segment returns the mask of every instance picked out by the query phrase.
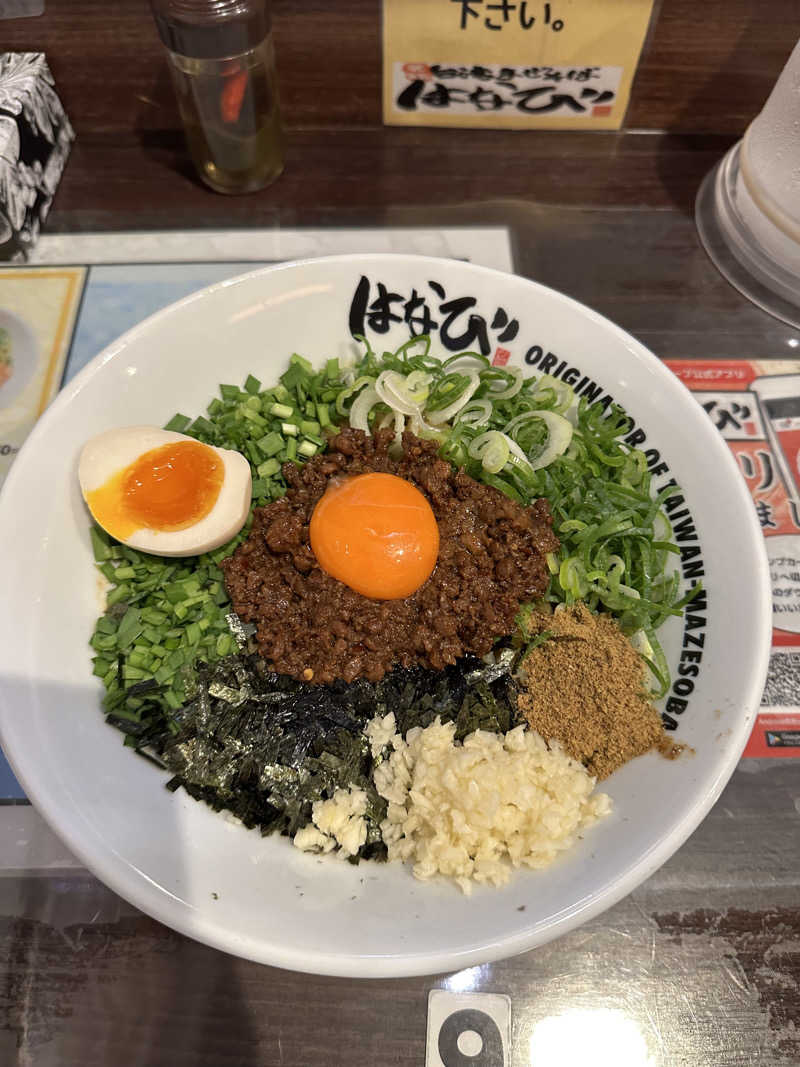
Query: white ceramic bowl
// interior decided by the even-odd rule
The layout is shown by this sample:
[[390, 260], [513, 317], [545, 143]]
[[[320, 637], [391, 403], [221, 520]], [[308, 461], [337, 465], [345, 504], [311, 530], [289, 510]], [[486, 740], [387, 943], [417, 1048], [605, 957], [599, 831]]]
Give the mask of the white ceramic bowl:
[[[259, 271], [206, 289], [150, 318], [111, 345], [65, 388], [40, 421], [15, 462], [0, 498], [0, 721], [2, 746], [31, 800], [79, 858], [121, 896], [171, 927], [220, 949], [277, 966], [333, 975], [390, 976], [443, 972], [518, 953], [563, 933], [618, 901], [668, 858], [706, 815], [735, 767], [752, 724], [765, 677], [770, 637], [770, 603], [765, 551], [750, 499], [725, 443], [688, 392], [650, 352], [616, 326], [573, 300], [529, 281], [463, 263], [419, 257], [364, 255], [301, 262]], [[466, 330], [470, 313], [483, 317], [491, 350], [505, 348], [512, 364], [537, 371], [552, 352], [556, 374], [574, 366], [578, 385], [585, 375], [626, 407], [668, 468], [655, 477], [658, 486], [674, 475], [683, 490], [696, 539], [682, 542], [707, 592], [707, 607], [694, 611], [686, 642], [688, 672], [671, 696], [685, 702], [675, 736], [694, 750], [673, 763], [653, 754], [632, 761], [603, 784], [614, 800], [614, 814], [593, 828], [570, 854], [545, 872], [521, 872], [502, 890], [478, 890], [469, 898], [449, 884], [422, 884], [399, 865], [350, 865], [301, 853], [285, 839], [264, 838], [163, 785], [166, 775], [122, 746], [122, 738], [100, 715], [100, 685], [91, 675], [87, 642], [100, 604], [84, 506], [77, 486], [76, 460], [85, 438], [116, 425], [165, 422], [176, 411], [200, 413], [222, 381], [241, 383], [250, 372], [266, 383], [276, 379], [293, 351], [317, 361], [352, 350], [349, 328], [362, 325], [352, 302], [368, 288], [367, 304], [377, 311], [364, 325], [375, 346], [393, 347], [407, 337], [407, 325], [392, 320], [390, 333], [379, 333], [383, 309], [402, 318], [414, 292], [425, 297], [435, 322], [434, 347]], [[662, 630], [667, 656], [676, 680], [685, 623], [676, 619]], [[398, 299], [382, 302], [380, 284]], [[451, 308], [440, 306], [462, 298], [474, 300]]]

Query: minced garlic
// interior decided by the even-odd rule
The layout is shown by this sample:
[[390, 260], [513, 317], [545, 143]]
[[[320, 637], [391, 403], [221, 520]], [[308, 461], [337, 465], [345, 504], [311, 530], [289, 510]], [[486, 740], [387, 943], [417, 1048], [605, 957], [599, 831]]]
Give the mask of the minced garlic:
[[343, 859], [356, 854], [366, 840], [367, 828], [364, 816], [367, 805], [366, 791], [351, 786], [346, 790], [339, 788], [331, 799], [315, 801], [312, 807], [312, 822], [295, 834], [293, 841], [298, 848], [305, 851], [333, 852], [337, 848]]
[[556, 743], [548, 746], [541, 736], [521, 725], [503, 735], [477, 730], [461, 743], [454, 741], [455, 724], [436, 721], [426, 728], [410, 729], [405, 740], [395, 733], [390, 757], [375, 768], [374, 779], [378, 793], [388, 801], [388, 813], [380, 828], [391, 860], [411, 861], [416, 878], [428, 879], [440, 874], [454, 879], [466, 894], [475, 882], [498, 886], [507, 883], [513, 869], [521, 867], [544, 868], [575, 843], [582, 830], [611, 810], [611, 799], [603, 794], [591, 795], [596, 781]]

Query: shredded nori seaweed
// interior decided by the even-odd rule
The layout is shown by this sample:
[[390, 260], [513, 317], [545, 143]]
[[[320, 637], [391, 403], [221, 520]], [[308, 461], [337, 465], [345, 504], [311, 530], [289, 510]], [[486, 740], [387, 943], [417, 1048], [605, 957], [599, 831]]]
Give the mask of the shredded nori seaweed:
[[217, 810], [228, 809], [248, 827], [292, 836], [311, 821], [313, 801], [332, 797], [337, 789], [354, 786], [367, 791], [367, 841], [354, 859], [387, 857], [379, 826], [386, 813], [386, 802], [377, 794], [372, 779], [374, 761], [363, 729], [374, 716], [394, 713], [398, 732], [404, 736], [413, 727], [430, 725], [436, 717], [455, 722], [457, 740], [478, 729], [507, 733], [517, 718], [517, 687], [510, 672], [514, 650], [498, 646], [491, 664], [468, 655], [443, 671], [397, 668], [376, 684], [363, 680], [317, 687], [271, 672], [254, 652], [242, 652], [209, 665], [197, 666], [192, 697], [174, 712], [164, 707], [157, 682], [147, 679], [127, 688], [107, 711], [107, 722], [126, 733], [126, 744], [173, 773], [167, 788], [184, 790]]

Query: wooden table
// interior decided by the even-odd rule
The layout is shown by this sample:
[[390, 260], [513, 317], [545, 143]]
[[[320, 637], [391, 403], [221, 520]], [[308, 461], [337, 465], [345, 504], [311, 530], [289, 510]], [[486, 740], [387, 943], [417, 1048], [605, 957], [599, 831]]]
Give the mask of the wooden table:
[[[23, 871], [0, 880], [0, 1064], [21, 1067], [223, 1067], [421, 1064], [424, 1060], [427, 993], [434, 988], [502, 992], [512, 997], [514, 1067], [530, 1063], [530, 1037], [540, 1020], [572, 1014], [591, 1036], [592, 1062], [681, 1067], [797, 1064], [800, 1056], [800, 760], [743, 761], [712, 813], [672, 860], [618, 906], [555, 943], [518, 958], [439, 978], [368, 982], [317, 978], [260, 967], [193, 943], [135, 911], [85, 872], [33, 876]], [[516, 134], [384, 129], [375, 116], [375, 10], [365, 3], [329, 5], [306, 4], [297, 21], [331, 18], [350, 62], [363, 62], [365, 74], [325, 122], [308, 86], [291, 67], [286, 98], [292, 104], [285, 174], [274, 187], [252, 197], [225, 198], [206, 191], [190, 174], [147, 12], [132, 3], [49, 2], [45, 18], [7, 23], [6, 47], [45, 47], [79, 136], [50, 218], [50, 232], [225, 226], [508, 225], [519, 272], [585, 301], [633, 333], [662, 357], [789, 357], [799, 334], [748, 303], [720, 277], [699, 246], [691, 214], [700, 180], [742, 131], [751, 102], [739, 96], [709, 132], [692, 128], [691, 95], [681, 103], [682, 124], [663, 101], [671, 70], [698, 45], [677, 46], [695, 5], [665, 2], [659, 33], [647, 60], [655, 72], [649, 98], [634, 102], [639, 125], [656, 113], [650, 129], [613, 134]], [[750, 91], [763, 99], [792, 42], [790, 4], [776, 5], [766, 29], [737, 2], [709, 48], [722, 77], [728, 68], [718, 54], [734, 30]], [[285, 66], [302, 62], [302, 28], [282, 29], [277, 43]], [[350, 36], [359, 29], [369, 36], [371, 60], [355, 53]], [[693, 98], [700, 109], [704, 82], [698, 80]], [[535, 1067], [568, 1063], [556, 1054]], [[277, 5], [276, 14], [291, 18], [289, 2]]]

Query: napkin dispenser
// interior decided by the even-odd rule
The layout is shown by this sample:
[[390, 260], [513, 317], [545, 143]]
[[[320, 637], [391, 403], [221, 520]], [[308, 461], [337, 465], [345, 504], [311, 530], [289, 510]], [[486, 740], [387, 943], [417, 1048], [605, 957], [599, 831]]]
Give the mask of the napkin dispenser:
[[0, 57], [0, 260], [17, 261], [25, 259], [46, 217], [59, 182], [74, 138], [74, 133], [54, 86], [54, 82], [43, 53], [2, 53]]

